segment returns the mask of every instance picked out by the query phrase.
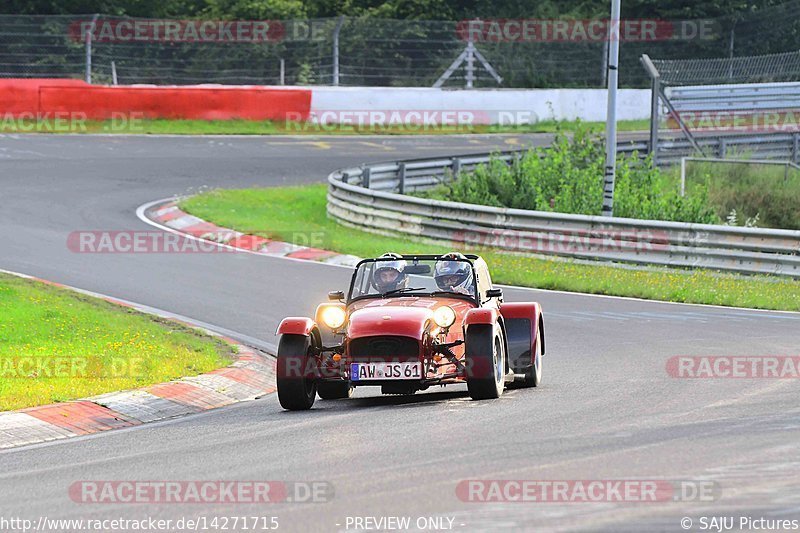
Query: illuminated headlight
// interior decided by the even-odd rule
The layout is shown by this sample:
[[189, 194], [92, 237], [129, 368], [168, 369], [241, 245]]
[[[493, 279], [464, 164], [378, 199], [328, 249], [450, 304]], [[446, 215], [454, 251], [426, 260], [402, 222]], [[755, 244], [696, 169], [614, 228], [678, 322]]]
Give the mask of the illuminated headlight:
[[328, 306], [322, 312], [322, 320], [330, 329], [336, 329], [340, 327], [344, 324], [346, 317], [346, 312], [342, 307], [336, 306]]
[[451, 307], [447, 306], [442, 306], [434, 311], [434, 322], [441, 328], [448, 328], [453, 325], [456, 319], [456, 313]]

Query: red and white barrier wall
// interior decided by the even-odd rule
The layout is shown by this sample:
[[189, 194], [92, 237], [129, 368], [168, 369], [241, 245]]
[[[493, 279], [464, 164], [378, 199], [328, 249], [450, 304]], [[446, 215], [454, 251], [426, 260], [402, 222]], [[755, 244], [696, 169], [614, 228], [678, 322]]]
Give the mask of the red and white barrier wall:
[[[399, 119], [407, 118], [411, 120], [425, 113], [450, 113], [448, 118], [458, 120], [460, 125], [472, 118], [476, 124], [495, 124], [514, 125], [539, 122], [545, 120], [564, 120], [605, 121], [607, 108], [607, 91], [603, 89], [502, 89], [460, 90], [427, 88], [361, 87], [314, 87], [311, 106], [312, 119], [326, 124], [359, 119], [372, 113], [385, 114], [387, 121], [392, 119], [387, 113], [395, 112]], [[617, 103], [617, 120], [648, 119], [650, 114], [650, 89], [619, 89]]]
[[89, 119], [109, 119], [119, 115], [136, 113], [145, 118], [171, 118], [217, 120], [238, 118], [253, 120], [269, 120], [284, 121], [288, 115], [304, 118], [308, 116], [311, 102], [311, 90], [302, 88], [287, 88], [260, 86], [230, 86], [214, 85], [182, 86], [154, 86], [150, 85], [116, 86], [91, 85], [79, 80], [55, 79], [12, 79], [0, 81], [0, 113], [18, 115], [24, 113], [42, 114], [63, 112], [82, 113]]
[[[82, 113], [88, 119], [108, 119], [123, 114], [135, 113], [144, 118], [176, 118], [211, 120], [238, 119], [285, 121], [311, 121], [324, 124], [352, 123], [362, 125], [377, 125], [419, 123], [432, 125], [507, 124], [533, 123], [544, 120], [567, 120], [604, 121], [606, 113], [606, 91], [602, 89], [538, 89], [458, 90], [423, 88], [302, 87], [198, 85], [192, 86], [165, 86], [143, 85], [117, 86], [91, 85], [79, 80], [59, 79], [0, 79], [0, 114]], [[645, 89], [621, 89], [618, 96], [618, 120], [644, 119], [649, 117], [650, 91]]]

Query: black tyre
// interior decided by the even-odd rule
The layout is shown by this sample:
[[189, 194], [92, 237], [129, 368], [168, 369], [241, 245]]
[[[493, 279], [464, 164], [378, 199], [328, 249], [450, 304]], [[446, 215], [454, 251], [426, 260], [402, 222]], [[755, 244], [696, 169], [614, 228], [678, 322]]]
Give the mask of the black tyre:
[[532, 367], [526, 371], [524, 379], [520, 384], [524, 387], [537, 387], [541, 384], [542, 378], [542, 357], [541, 348], [542, 344], [541, 339], [542, 331], [538, 331], [535, 346], [534, 363]]
[[350, 398], [352, 396], [354, 388], [349, 382], [345, 381], [321, 381], [317, 383], [317, 393], [322, 400], [333, 400]]
[[311, 340], [308, 336], [283, 334], [281, 337], [278, 348], [277, 361], [277, 389], [279, 402], [284, 409], [291, 410], [307, 410], [313, 406], [317, 392], [316, 363], [312, 354]]
[[505, 354], [502, 339], [493, 326], [489, 325], [471, 325], [467, 330], [465, 341], [465, 354], [467, 370], [467, 386], [471, 398], [477, 400], [498, 398], [502, 395], [505, 384]]

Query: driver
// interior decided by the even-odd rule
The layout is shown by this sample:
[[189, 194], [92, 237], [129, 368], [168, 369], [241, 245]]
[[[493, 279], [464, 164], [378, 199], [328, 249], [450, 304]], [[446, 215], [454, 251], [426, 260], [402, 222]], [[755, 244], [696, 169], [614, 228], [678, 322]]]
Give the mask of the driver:
[[457, 252], [453, 252], [440, 257], [435, 266], [434, 277], [439, 288], [444, 291], [452, 292], [474, 296], [474, 285], [472, 271], [471, 267], [465, 256]]
[[391, 253], [386, 253], [377, 260], [373, 276], [373, 284], [380, 293], [385, 293], [389, 291], [405, 288], [407, 285], [408, 279], [405, 272], [406, 262], [399, 254]]

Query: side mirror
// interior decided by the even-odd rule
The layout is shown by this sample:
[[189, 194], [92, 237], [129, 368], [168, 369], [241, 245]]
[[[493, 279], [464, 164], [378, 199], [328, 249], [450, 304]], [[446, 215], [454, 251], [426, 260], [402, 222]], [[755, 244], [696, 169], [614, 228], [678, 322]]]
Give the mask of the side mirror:
[[486, 297], [489, 298], [502, 298], [503, 294], [502, 289], [498, 288], [494, 288], [486, 291]]
[[343, 291], [332, 291], [328, 293], [328, 299], [332, 301], [336, 301], [343, 300], [345, 296]]

